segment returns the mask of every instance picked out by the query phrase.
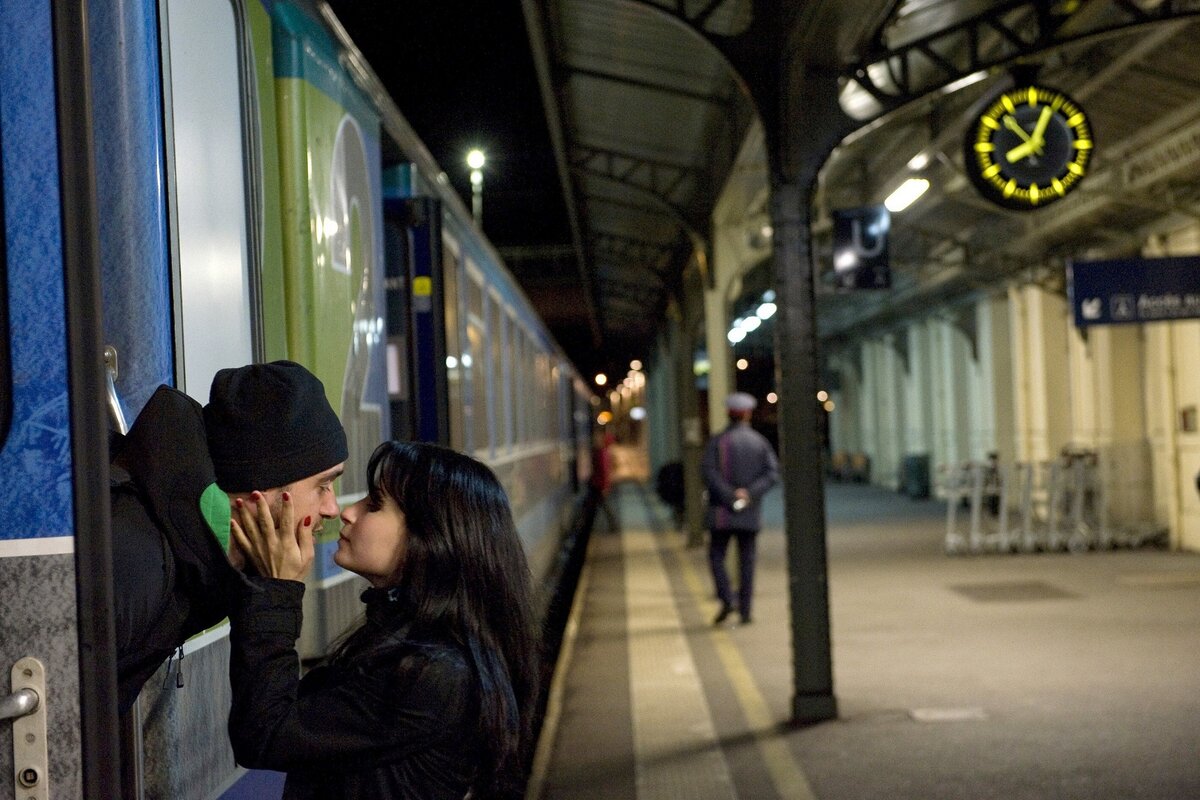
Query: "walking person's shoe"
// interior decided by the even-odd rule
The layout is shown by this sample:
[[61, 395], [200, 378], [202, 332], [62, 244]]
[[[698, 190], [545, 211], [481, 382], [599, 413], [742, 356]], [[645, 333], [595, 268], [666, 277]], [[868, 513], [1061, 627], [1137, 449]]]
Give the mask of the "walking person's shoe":
[[725, 622], [725, 621], [733, 611], [733, 607], [731, 605], [723, 603], [720, 610], [713, 620], [713, 625], [720, 625]]

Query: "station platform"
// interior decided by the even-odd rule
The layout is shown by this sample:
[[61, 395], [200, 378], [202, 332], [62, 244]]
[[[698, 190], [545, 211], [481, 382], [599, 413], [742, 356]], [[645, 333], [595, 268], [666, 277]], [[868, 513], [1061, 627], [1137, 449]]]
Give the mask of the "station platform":
[[704, 548], [687, 548], [669, 513], [643, 481], [629, 480], [613, 489], [622, 530], [594, 530], [554, 681], [528, 796], [532, 800], [780, 799], [784, 800], [1134, 798], [1200, 798], [1200, 555], [1150, 550], [1024, 555], [948, 556], [942, 552], [946, 506], [854, 483], [827, 486], [831, 621], [837, 720], [804, 727], [790, 725], [792, 667], [781, 499], [778, 488], [765, 499], [752, 625], [712, 626], [716, 606]]

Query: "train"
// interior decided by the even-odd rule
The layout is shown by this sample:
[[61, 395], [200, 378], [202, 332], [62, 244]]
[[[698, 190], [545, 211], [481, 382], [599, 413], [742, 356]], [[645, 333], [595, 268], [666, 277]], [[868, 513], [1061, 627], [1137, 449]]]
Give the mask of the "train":
[[[9, 523], [0, 535], [1, 661], [15, 678], [33, 658], [44, 672], [41, 752], [32, 733], [0, 742], [0, 785], [15, 780], [25, 796], [235, 798], [261, 796], [273, 778], [238, 768], [228, 744], [228, 623], [186, 642], [180, 667], [152, 678], [114, 745], [111, 676], [103, 669], [112, 585], [105, 563], [107, 433], [130, 424], [158, 385], [170, 383], [205, 404], [212, 376], [223, 367], [287, 358], [305, 365], [320, 378], [348, 433], [350, 456], [337, 490], [342, 504], [365, 493], [366, 460], [377, 443], [389, 437], [436, 441], [474, 455], [494, 468], [508, 492], [545, 615], [570, 554], [587, 467], [593, 396], [328, 5], [308, 0], [131, 0], [127, 2], [8, 0], [0, 8], [0, 144], [4, 225], [0, 237], [0, 476]], [[362, 580], [333, 564], [338, 525], [319, 536], [299, 649], [303, 658], [316, 660], [361, 613]]]

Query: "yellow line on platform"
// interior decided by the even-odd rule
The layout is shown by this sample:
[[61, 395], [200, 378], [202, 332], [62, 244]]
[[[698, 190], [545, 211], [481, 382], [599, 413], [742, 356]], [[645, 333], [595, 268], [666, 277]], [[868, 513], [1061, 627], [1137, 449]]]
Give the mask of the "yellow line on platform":
[[[585, 558], [578, 580], [571, 610], [566, 624], [552, 681], [548, 692], [546, 708], [525, 794], [525, 800], [541, 800], [546, 777], [558, 735], [558, 727], [562, 714], [564, 687], [571, 664], [583, 609], [586, 599], [590, 576], [590, 558]], [[588, 546], [590, 557], [591, 541]]]
[[[710, 633], [713, 643], [777, 791], [782, 800], [817, 800], [804, 772], [793, 756], [787, 744], [776, 731], [778, 723], [773, 719], [768, 703], [758, 687], [741, 652], [728, 632], [721, 628], [713, 628]], [[677, 537], [667, 536], [668, 545], [681, 567], [684, 579], [697, 605], [702, 608], [709, 595]]]

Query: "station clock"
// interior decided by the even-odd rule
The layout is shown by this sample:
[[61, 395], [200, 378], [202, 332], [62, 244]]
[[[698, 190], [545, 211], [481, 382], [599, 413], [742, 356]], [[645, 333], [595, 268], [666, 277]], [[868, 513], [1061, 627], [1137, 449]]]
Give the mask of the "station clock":
[[1086, 175], [1095, 144], [1090, 124], [1082, 107], [1062, 92], [1032, 83], [1005, 91], [985, 102], [968, 127], [964, 150], [965, 168], [972, 181], [984, 196], [1005, 208], [1023, 210], [1041, 208], [1061, 198], [1074, 189]]

